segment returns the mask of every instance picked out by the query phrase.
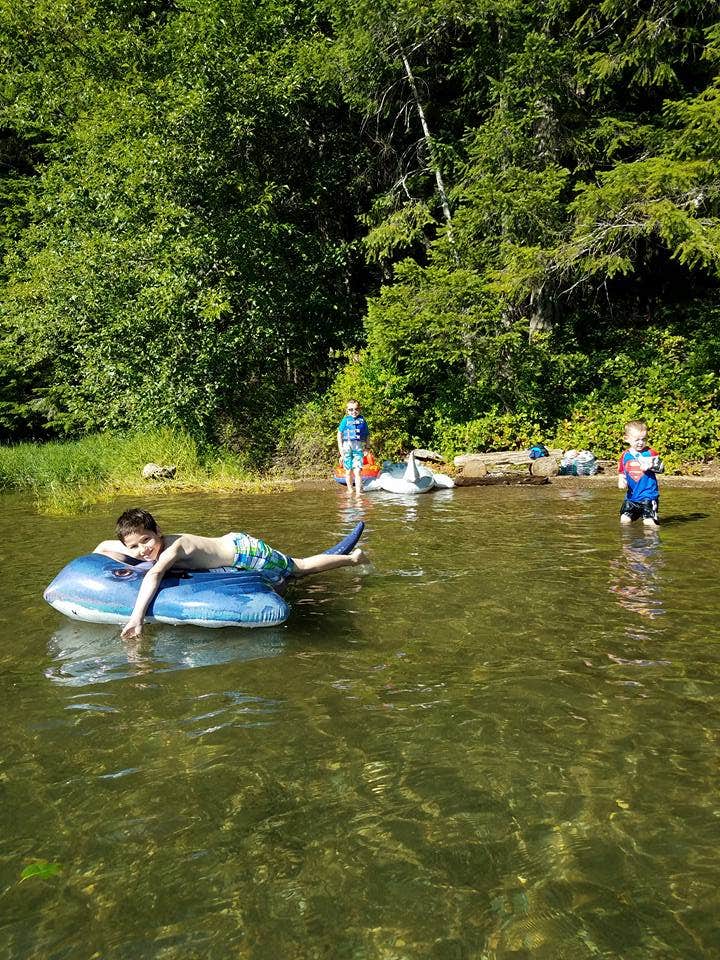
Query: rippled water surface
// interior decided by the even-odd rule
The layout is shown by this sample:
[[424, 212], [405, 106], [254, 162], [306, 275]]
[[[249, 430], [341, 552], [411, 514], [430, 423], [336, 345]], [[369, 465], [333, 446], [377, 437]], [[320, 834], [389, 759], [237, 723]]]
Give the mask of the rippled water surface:
[[[280, 629], [246, 631], [152, 626], [137, 657], [129, 658], [116, 628], [69, 622], [42, 603], [41, 590], [63, 564], [111, 534], [113, 518], [127, 503], [99, 507], [75, 520], [38, 516], [29, 502], [4, 496], [0, 532], [4, 578], [0, 657], [3, 709], [0, 761], [0, 958], [140, 958], [416, 960], [715, 958], [720, 955], [718, 745], [720, 671], [717, 490], [666, 490], [663, 527], [620, 529], [615, 490], [540, 488], [464, 488], [408, 500], [375, 493], [350, 506], [342, 490], [269, 496], [169, 498], [148, 503], [167, 529], [218, 534], [243, 528], [298, 556], [324, 549], [364, 518], [370, 568], [336, 571], [294, 587], [292, 619]], [[20, 878], [28, 865], [59, 864], [55, 875]]]

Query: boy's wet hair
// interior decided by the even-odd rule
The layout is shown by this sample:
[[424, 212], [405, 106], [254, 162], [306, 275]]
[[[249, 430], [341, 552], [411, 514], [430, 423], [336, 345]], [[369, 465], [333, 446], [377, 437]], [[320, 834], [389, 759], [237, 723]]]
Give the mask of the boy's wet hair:
[[627, 435], [630, 431], [637, 432], [644, 430], [647, 432], [647, 423], [642, 420], [633, 420], [626, 423], [624, 430], [624, 435]]
[[124, 543], [126, 535], [145, 529], [157, 534], [158, 526], [154, 517], [147, 511], [141, 508], [131, 508], [122, 513], [116, 523], [116, 532], [119, 540]]

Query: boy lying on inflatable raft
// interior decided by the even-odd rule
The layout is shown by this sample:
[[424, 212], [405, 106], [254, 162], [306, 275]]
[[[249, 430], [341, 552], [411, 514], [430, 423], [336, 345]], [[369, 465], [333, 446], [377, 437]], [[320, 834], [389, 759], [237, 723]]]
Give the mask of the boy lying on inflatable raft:
[[293, 558], [244, 533], [229, 533], [220, 537], [204, 537], [192, 534], [163, 534], [154, 517], [144, 509], [134, 508], [123, 513], [117, 521], [116, 531], [118, 539], [103, 541], [93, 551], [121, 562], [131, 560], [152, 563], [143, 578], [130, 617], [121, 634], [124, 639], [138, 636], [141, 632], [146, 613], [160, 587], [162, 578], [174, 568], [184, 571], [196, 571], [227, 567], [255, 572], [274, 581], [296, 578], [337, 568], [367, 562], [365, 555], [360, 548], [351, 549], [349, 553], [324, 553], [302, 558]]

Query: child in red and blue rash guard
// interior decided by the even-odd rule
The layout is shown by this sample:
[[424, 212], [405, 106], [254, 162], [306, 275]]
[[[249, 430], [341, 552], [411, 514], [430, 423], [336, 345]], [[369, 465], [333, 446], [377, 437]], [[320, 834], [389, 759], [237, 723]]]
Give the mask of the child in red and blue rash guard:
[[620, 521], [627, 524], [642, 517], [644, 525], [658, 525], [659, 489], [656, 474], [663, 472], [664, 466], [657, 452], [647, 445], [647, 424], [643, 421], [631, 421], [625, 426], [624, 439], [629, 449], [620, 456], [618, 463], [618, 487], [626, 491], [626, 495], [620, 510]]

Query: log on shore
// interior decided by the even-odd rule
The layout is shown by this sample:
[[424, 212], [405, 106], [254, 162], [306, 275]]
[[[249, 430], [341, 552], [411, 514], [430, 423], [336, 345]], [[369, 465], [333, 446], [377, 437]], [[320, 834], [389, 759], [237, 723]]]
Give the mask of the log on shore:
[[413, 452], [415, 459], [424, 462], [430, 462], [440, 464], [444, 464], [445, 460], [438, 454], [434, 451], [422, 448], [416, 448], [411, 452]]
[[465, 476], [461, 474], [454, 477], [455, 487], [482, 485], [544, 485], [550, 482], [548, 477], [541, 477], [529, 475], [517, 474], [488, 475], [475, 477]]
[[[458, 468], [462, 468], [467, 464], [472, 462], [481, 463], [488, 465], [500, 465], [509, 464], [514, 465], [531, 463], [527, 450], [521, 451], [511, 451], [498, 451], [486, 453], [478, 453], [461, 455], [454, 458], [454, 465]], [[564, 451], [558, 449], [549, 450], [550, 456], [560, 459]]]

